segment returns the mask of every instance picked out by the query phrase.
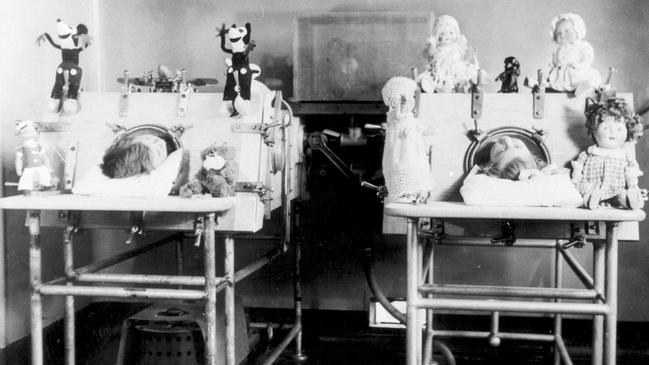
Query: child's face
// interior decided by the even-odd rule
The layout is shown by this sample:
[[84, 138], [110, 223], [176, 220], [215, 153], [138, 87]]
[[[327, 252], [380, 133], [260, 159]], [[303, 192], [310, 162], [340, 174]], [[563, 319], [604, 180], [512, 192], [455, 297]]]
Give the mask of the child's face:
[[593, 134], [598, 146], [607, 149], [614, 149], [622, 147], [626, 140], [627, 136], [627, 130], [625, 122], [614, 117], [616, 116], [605, 115], [602, 122], [598, 125]]
[[575, 42], [577, 39], [578, 35], [573, 23], [569, 20], [566, 19], [559, 21], [556, 25], [554, 32], [554, 39], [556, 43], [561, 44], [567, 44]]
[[437, 32], [437, 38], [438, 44], [442, 46], [451, 44], [456, 42], [458, 35], [456, 30], [453, 26], [447, 25], [442, 25]]
[[506, 136], [505, 137], [499, 138], [493, 145], [490, 151], [490, 161], [495, 164], [495, 166], [499, 168], [505, 165], [515, 158], [520, 158], [525, 159], [530, 157], [531, 153], [523, 141], [519, 139]]
[[163, 163], [167, 156], [167, 151], [166, 144], [164, 140], [158, 137], [148, 134], [142, 134], [144, 135], [136, 136], [133, 140], [136, 142], [141, 143], [149, 147], [151, 160], [154, 168], [156, 168]]

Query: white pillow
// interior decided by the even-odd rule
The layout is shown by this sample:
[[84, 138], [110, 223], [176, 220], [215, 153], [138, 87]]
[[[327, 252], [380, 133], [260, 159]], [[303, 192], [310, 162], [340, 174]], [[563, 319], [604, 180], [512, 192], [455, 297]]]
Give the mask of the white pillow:
[[162, 164], [148, 174], [143, 174], [126, 178], [116, 179], [111, 179], [103, 174], [99, 164], [93, 166], [73, 187], [72, 193], [82, 195], [105, 196], [136, 197], [163, 197], [169, 194], [179, 173], [182, 160], [183, 153], [182, 149], [178, 149], [171, 153]]
[[474, 168], [464, 181], [460, 191], [465, 203], [469, 205], [514, 206], [552, 206], [575, 207], [583, 205], [583, 199], [571, 181], [568, 174], [540, 174], [529, 180], [517, 181], [492, 177], [477, 172]]

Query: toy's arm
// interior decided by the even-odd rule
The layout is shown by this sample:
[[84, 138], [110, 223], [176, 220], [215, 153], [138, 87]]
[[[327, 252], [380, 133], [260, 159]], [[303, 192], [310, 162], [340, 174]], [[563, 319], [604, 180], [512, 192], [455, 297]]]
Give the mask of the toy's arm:
[[574, 67], [579, 69], [582, 68], [589, 68], [593, 64], [594, 58], [594, 51], [592, 47], [589, 42], [582, 41], [579, 45], [579, 58], [577, 62], [573, 64]]
[[61, 46], [54, 42], [51, 37], [48, 33], [44, 33], [40, 35], [37, 38], [36, 43], [39, 47], [44, 40], [50, 41], [48, 42], [54, 47], [58, 49], [61, 49]]
[[249, 56], [248, 55], [256, 46], [256, 42], [255, 44], [254, 40], [251, 40], [246, 46], [246, 47], [243, 53], [244, 53], [245, 56]]
[[625, 177], [627, 185], [627, 188], [638, 187], [638, 177], [644, 174], [640, 169], [639, 165], [635, 159], [629, 156], [627, 160], [628, 163], [625, 169]]
[[227, 30], [226, 32], [225, 24], [223, 23], [218, 35], [216, 36], [221, 38], [220, 46], [223, 52], [231, 54], [234, 52], [230, 49], [227, 49], [225, 46], [225, 41]]
[[23, 169], [23, 153], [20, 148], [16, 150], [15, 165], [16, 172], [19, 177], [22, 175]]
[[586, 151], [582, 151], [578, 156], [577, 160], [571, 162], [572, 169], [571, 180], [575, 184], [581, 182], [583, 175], [583, 169], [587, 159], [588, 155]]
[[91, 45], [93, 39], [92, 38], [92, 37], [86, 34], [83, 34], [78, 36], [78, 41], [80, 45], [79, 51], [86, 49], [89, 46]]

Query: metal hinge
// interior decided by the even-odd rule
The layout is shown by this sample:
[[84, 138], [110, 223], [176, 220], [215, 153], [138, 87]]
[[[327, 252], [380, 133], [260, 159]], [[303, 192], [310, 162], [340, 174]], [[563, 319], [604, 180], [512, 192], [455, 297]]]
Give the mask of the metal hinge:
[[271, 200], [271, 194], [273, 190], [270, 186], [265, 185], [261, 182], [235, 182], [235, 192], [245, 192], [256, 193], [259, 195], [260, 199], [264, 203]]

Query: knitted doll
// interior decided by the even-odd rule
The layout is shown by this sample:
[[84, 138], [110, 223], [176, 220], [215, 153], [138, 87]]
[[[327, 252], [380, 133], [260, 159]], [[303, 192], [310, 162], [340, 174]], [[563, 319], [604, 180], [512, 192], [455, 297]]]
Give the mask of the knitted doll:
[[541, 158], [533, 154], [521, 139], [506, 136], [502, 136], [495, 141], [490, 150], [490, 161], [481, 169], [485, 174], [494, 177], [512, 180], [527, 180], [539, 174], [552, 174], [558, 172], [554, 165], [549, 165]]
[[382, 166], [390, 201], [423, 203], [427, 201], [430, 195], [430, 189], [432, 182], [430, 167], [427, 161], [422, 129], [414, 115], [413, 110], [415, 106], [415, 96], [418, 86], [414, 80], [403, 77], [392, 77], [385, 85], [382, 90], [383, 101], [388, 106], [386, 135], [382, 162]]
[[579, 15], [571, 13], [557, 15], [552, 21], [553, 39], [557, 46], [553, 54], [551, 68], [548, 75], [548, 87], [560, 92], [575, 92], [575, 95], [580, 95], [589, 90], [598, 87], [602, 82], [600, 74], [592, 67], [594, 52], [590, 43], [583, 40], [586, 34], [586, 29], [584, 21]]
[[52, 171], [49, 165], [49, 160], [39, 140], [40, 134], [33, 121], [29, 120], [16, 122], [16, 134], [22, 138], [21, 146], [16, 150], [15, 163], [16, 172], [19, 177], [18, 190], [26, 195], [34, 191], [50, 190], [55, 187], [56, 183], [52, 175]]
[[417, 77], [424, 92], [440, 92], [444, 93], [453, 92], [468, 92], [471, 86], [471, 81], [476, 82], [479, 65], [474, 49], [468, 46], [466, 37], [461, 33], [456, 19], [448, 15], [442, 15], [436, 19], [432, 35], [428, 39], [424, 53], [427, 58], [426, 71]]
[[572, 180], [583, 197], [585, 205], [591, 209], [597, 209], [601, 203], [617, 207], [636, 209], [643, 207], [647, 191], [638, 188], [638, 176], [642, 175], [634, 156], [625, 148], [626, 142], [635, 142], [642, 131], [642, 126], [639, 116], [635, 115], [623, 99], [610, 99], [604, 102], [594, 102], [590, 97], [587, 101], [586, 113], [586, 125], [589, 135], [595, 143], [579, 154], [577, 160], [571, 162], [572, 166]]

